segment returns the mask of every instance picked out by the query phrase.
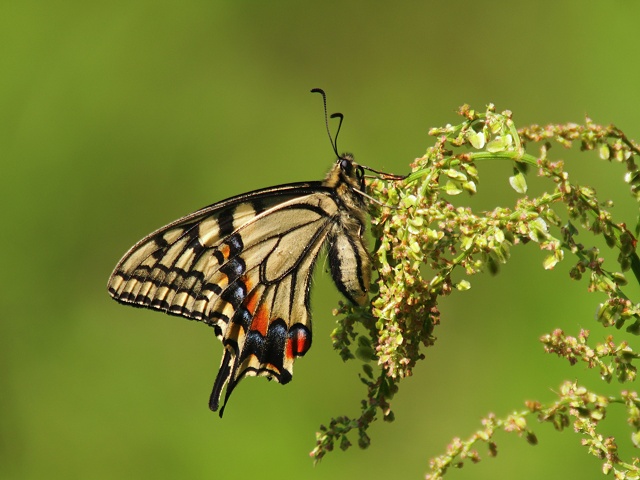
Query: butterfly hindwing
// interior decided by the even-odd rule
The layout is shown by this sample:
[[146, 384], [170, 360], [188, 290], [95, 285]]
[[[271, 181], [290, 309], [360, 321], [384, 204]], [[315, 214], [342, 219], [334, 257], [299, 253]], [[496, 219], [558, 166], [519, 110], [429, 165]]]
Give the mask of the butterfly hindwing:
[[244, 194], [201, 209], [158, 230], [134, 245], [117, 265], [109, 281], [109, 293], [122, 303], [155, 309], [201, 321], [213, 326], [224, 347], [223, 357], [210, 399], [210, 408], [217, 411], [222, 391], [226, 385], [225, 403], [238, 382], [245, 376], [266, 376], [283, 384], [291, 380], [295, 357], [304, 355], [311, 345], [311, 318], [309, 306], [309, 290], [313, 268], [321, 248], [327, 243], [332, 276], [340, 291], [351, 301], [361, 304], [366, 300], [370, 274], [370, 262], [362, 237], [364, 229], [364, 209], [361, 196], [353, 192], [354, 188], [364, 189], [362, 177], [356, 176], [351, 157], [340, 159], [323, 182], [311, 182], [285, 185]]

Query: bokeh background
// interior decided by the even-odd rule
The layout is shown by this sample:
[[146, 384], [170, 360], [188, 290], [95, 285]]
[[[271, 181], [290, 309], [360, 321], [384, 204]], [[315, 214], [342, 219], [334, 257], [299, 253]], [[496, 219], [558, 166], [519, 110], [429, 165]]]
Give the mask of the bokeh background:
[[[307, 93], [316, 86], [329, 92], [329, 109], [346, 114], [339, 145], [370, 166], [401, 174], [433, 141], [427, 129], [459, 121], [454, 112], [463, 102], [481, 110], [489, 102], [513, 111], [516, 124], [582, 121], [587, 113], [598, 123], [614, 123], [639, 140], [640, 5], [637, 1], [447, 2], [279, 2], [163, 1], [103, 2], [10, 0], [0, 3], [0, 141], [2, 220], [2, 274], [0, 336], [0, 477], [9, 479], [218, 478], [423, 478], [430, 457], [442, 453], [452, 437], [470, 435], [490, 410], [501, 416], [522, 408], [525, 399], [551, 400], [563, 379], [576, 379], [607, 392], [623, 387], [601, 387], [596, 373], [544, 354], [538, 336], [558, 326], [575, 335], [584, 326], [597, 341], [609, 334], [593, 320], [599, 297], [586, 293], [586, 284], [567, 280], [568, 263], [545, 273], [535, 246], [518, 249], [499, 275], [472, 278], [472, 290], [446, 298], [437, 343], [394, 399], [395, 423], [373, 425], [369, 450], [335, 451], [314, 468], [309, 457], [317, 427], [338, 414], [357, 414], [364, 389], [357, 379], [358, 364], [343, 364], [329, 343], [338, 295], [321, 260], [314, 279], [314, 348], [296, 364], [294, 381], [285, 387], [254, 378], [241, 383], [221, 420], [206, 407], [222, 348], [209, 327], [159, 313], [120, 306], [107, 296], [106, 281], [117, 260], [135, 241], [163, 224], [207, 204], [253, 189], [293, 181], [320, 179], [334, 159], [323, 125], [320, 97]], [[451, 473], [450, 478], [537, 478], [600, 478], [599, 461], [588, 456], [575, 435], [543, 425], [535, 428], [540, 442], [535, 448], [514, 436], [498, 435], [499, 456]], [[618, 219], [633, 224], [638, 209], [621, 184], [622, 168], [588, 155], [557, 149], [575, 180], [593, 183], [603, 198], [616, 197]], [[479, 198], [458, 200], [480, 207], [512, 205], [516, 196], [507, 185], [508, 165], [482, 165]], [[621, 437], [624, 456], [633, 455], [622, 412], [613, 413], [603, 426]]]

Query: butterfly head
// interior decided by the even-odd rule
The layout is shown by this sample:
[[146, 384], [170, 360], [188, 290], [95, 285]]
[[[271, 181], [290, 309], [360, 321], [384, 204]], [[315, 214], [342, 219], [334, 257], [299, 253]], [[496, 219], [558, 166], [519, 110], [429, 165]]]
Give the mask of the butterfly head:
[[336, 166], [338, 167], [340, 179], [345, 183], [363, 192], [365, 187], [364, 174], [364, 169], [354, 161], [354, 156], [350, 153], [343, 153], [337, 161]]

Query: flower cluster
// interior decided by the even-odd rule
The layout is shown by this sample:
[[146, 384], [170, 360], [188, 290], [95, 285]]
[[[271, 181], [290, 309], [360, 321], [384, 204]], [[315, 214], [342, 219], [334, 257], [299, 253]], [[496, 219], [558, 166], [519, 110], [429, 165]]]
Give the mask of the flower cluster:
[[[573, 184], [562, 160], [552, 159], [549, 152], [553, 140], [566, 148], [578, 142], [583, 151], [596, 150], [603, 160], [622, 162], [626, 168], [625, 180], [634, 198], [640, 202], [640, 173], [634, 161], [640, 149], [615, 127], [602, 127], [587, 119], [585, 124], [533, 126], [518, 131], [508, 110], [497, 114], [492, 104], [482, 113], [463, 105], [459, 112], [464, 120], [458, 125], [431, 129], [436, 143], [412, 164], [412, 172], [402, 180], [381, 176], [368, 184], [368, 194], [375, 200], [371, 203], [372, 233], [376, 243], [373, 258], [377, 276], [372, 286], [373, 298], [369, 307], [342, 306], [335, 312], [341, 317], [332, 339], [344, 360], [357, 358], [363, 361], [361, 380], [368, 389], [359, 418], [338, 417], [320, 430], [312, 456], [317, 461], [337, 443], [346, 450], [351, 444], [346, 435], [356, 429], [361, 447], [369, 445], [367, 429], [380, 413], [385, 421], [394, 420], [390, 402], [403, 378], [410, 376], [417, 362], [424, 358], [423, 350], [434, 343], [433, 330], [440, 323], [439, 298], [471, 288], [469, 277], [484, 270], [497, 273], [501, 264], [508, 262], [511, 249], [533, 241], [544, 253], [543, 268], [551, 269], [568, 257], [574, 258], [570, 276], [574, 280], [588, 279], [588, 290], [604, 294], [606, 298], [597, 308], [596, 318], [603, 326], [625, 327], [630, 334], [640, 333], [640, 306], [622, 292], [629, 269], [640, 282], [640, 260], [635, 252], [638, 227], [631, 232], [624, 223], [615, 223], [608, 204], [599, 200], [593, 188]], [[490, 455], [498, 451], [491, 439], [496, 429], [518, 433], [534, 445], [537, 441], [524, 417], [537, 412], [540, 419], [563, 429], [573, 417], [575, 429], [587, 437], [585, 445], [602, 454], [610, 469], [622, 465], [615, 455], [613, 443], [598, 437], [595, 428], [609, 401], [574, 385], [563, 385], [558, 402], [548, 408], [530, 401], [528, 410], [499, 421], [491, 414], [484, 422], [484, 428], [466, 442], [456, 439], [444, 455], [433, 460], [431, 478], [437, 479], [454, 463], [481, 458], [471, 447], [476, 441], [488, 442]], [[635, 380], [637, 355], [625, 341], [615, 344], [612, 336], [590, 348], [587, 344], [588, 332], [583, 330], [576, 339], [557, 330], [541, 339], [547, 352], [557, 354], [572, 363], [583, 361], [591, 368], [599, 368], [602, 379]], [[500, 206], [486, 212], [475, 212], [469, 207], [455, 205], [451, 199], [463, 194], [474, 195], [479, 185], [478, 163], [491, 159], [510, 162], [513, 173], [507, 182], [520, 196], [513, 206]], [[616, 267], [606, 265], [597, 248], [581, 244], [576, 237], [583, 230], [599, 235], [618, 253]], [[546, 192], [534, 197], [527, 196], [527, 173], [533, 170], [550, 184]], [[630, 419], [638, 419], [635, 394], [625, 393], [619, 402], [627, 404]], [[528, 145], [540, 145], [535, 155], [527, 150]], [[617, 471], [632, 472], [631, 467]]]

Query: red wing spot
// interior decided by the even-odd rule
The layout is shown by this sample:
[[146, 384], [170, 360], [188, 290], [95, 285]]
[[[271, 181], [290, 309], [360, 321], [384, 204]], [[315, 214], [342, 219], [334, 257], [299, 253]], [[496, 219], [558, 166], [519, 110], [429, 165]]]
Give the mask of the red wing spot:
[[223, 256], [226, 261], [229, 257], [230, 250], [229, 246], [225, 243], [224, 243], [219, 247], [219, 251]]
[[255, 311], [260, 295], [258, 292], [253, 290], [253, 284], [247, 276], [242, 276], [240, 280], [241, 280], [245, 287], [245, 292], [251, 292], [246, 298], [243, 304], [252, 316]]
[[291, 330], [287, 341], [285, 354], [288, 359], [293, 359], [298, 356], [302, 356], [307, 352], [311, 345], [311, 338], [310, 331], [304, 327], [299, 326], [297, 329], [295, 325]]
[[[263, 337], [266, 337], [269, 324], [269, 310], [264, 303], [259, 306], [255, 314], [251, 323], [250, 330], [259, 332]], [[253, 301], [254, 305], [251, 307], [255, 308], [255, 300], [253, 300], [254, 295], [252, 295], [248, 303]], [[247, 308], [251, 313], [252, 311], [247, 304]]]

